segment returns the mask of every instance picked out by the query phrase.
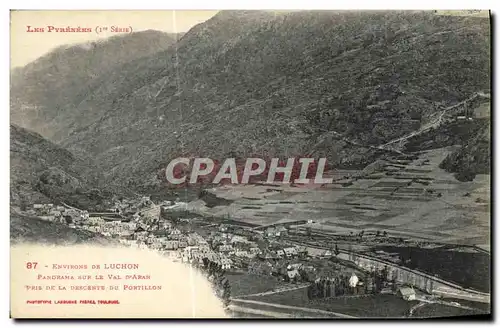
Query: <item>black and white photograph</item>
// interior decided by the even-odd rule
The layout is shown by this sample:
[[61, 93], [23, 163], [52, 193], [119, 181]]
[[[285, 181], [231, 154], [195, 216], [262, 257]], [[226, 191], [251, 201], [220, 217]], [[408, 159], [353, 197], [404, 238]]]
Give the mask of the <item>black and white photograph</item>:
[[[154, 314], [155, 318], [306, 319], [492, 319], [491, 194], [492, 15], [489, 10], [124, 10], [95, 11], [10, 10], [10, 248], [34, 247], [27, 259], [11, 255], [11, 317], [75, 318], [94, 317], [99, 309], [141, 308], [133, 317], [153, 316], [145, 309], [162, 302], [202, 297], [206, 287], [193, 288], [193, 275], [206, 284], [213, 308]], [[98, 247], [121, 250], [115, 254], [145, 252], [190, 274], [153, 271], [137, 260], [115, 261], [108, 254], [91, 263], [86, 248], [75, 248], [68, 261], [57, 255], [56, 247]], [[38, 252], [54, 247], [53, 260]], [[125, 310], [105, 316], [128, 319]], [[94, 296], [101, 283], [108, 296]], [[183, 285], [192, 292], [166, 292]], [[114, 290], [114, 280], [121, 280], [121, 294]], [[67, 294], [57, 293], [65, 283], [69, 285]]]

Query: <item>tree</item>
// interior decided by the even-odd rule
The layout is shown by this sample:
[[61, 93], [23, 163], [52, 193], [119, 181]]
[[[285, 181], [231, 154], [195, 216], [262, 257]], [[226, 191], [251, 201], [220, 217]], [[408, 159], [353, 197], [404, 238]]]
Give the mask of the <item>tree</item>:
[[316, 282], [314, 283], [312, 283], [308, 288], [308, 295], [309, 299], [314, 299], [318, 297], [318, 287]]
[[328, 279], [326, 282], [326, 287], [325, 285], [326, 291], [325, 295], [326, 297], [330, 297], [332, 296], [331, 293], [331, 288], [332, 284], [331, 280]]
[[460, 171], [455, 174], [455, 178], [460, 181], [465, 182], [469, 181], [473, 181], [476, 175], [477, 174], [470, 169], [465, 169]]
[[205, 257], [202, 259], [203, 263], [204, 269], [207, 269], [210, 262], [210, 260], [206, 257]]
[[313, 295], [312, 292], [312, 288], [313, 284], [310, 284], [307, 288], [307, 296], [310, 301], [313, 297], [311, 296]]
[[337, 244], [335, 244], [334, 254], [337, 256], [341, 253], [340, 252]]
[[406, 262], [406, 257], [405, 259], [404, 255], [400, 254], [399, 257], [400, 262], [403, 266]]
[[383, 269], [381, 271], [381, 276], [384, 281], [388, 281], [389, 271], [387, 265], [385, 265]]

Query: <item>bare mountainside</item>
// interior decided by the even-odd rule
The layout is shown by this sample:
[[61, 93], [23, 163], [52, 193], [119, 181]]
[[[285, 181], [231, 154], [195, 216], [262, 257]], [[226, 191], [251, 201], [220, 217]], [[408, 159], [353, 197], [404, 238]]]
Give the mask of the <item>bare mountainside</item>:
[[65, 105], [83, 100], [89, 91], [88, 86], [100, 76], [122, 64], [166, 49], [176, 41], [176, 35], [152, 30], [123, 35], [119, 35], [106, 39], [81, 44], [60, 46], [48, 54], [21, 68], [15, 68], [11, 73], [11, 104], [13, 108], [11, 118], [12, 122], [40, 133], [46, 136], [51, 132], [45, 129], [45, 123], [49, 122], [62, 111]]
[[440, 16], [430, 12], [296, 12], [278, 15], [256, 11], [225, 11], [191, 29], [175, 45], [164, 51], [118, 66], [93, 80], [82, 97], [74, 97], [58, 108], [43, 108], [48, 113], [36, 124], [51, 131], [50, 138], [75, 152], [87, 153], [94, 157], [109, 181], [134, 185], [155, 184], [157, 170], [181, 153], [217, 158], [261, 154], [265, 156], [297, 156], [314, 150], [317, 155], [326, 155], [329, 163], [337, 167], [364, 166], [383, 153], [372, 148], [416, 130], [431, 119], [442, 108], [464, 100], [476, 92], [489, 92], [489, 77], [490, 30], [488, 18]]

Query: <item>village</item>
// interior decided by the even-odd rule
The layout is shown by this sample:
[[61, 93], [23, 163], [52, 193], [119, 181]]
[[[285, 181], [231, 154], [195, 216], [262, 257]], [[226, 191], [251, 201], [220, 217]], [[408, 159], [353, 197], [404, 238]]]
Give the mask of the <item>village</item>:
[[240, 225], [231, 220], [207, 218], [187, 210], [187, 204], [178, 200], [155, 203], [148, 197], [141, 197], [133, 200], [116, 199], [113, 206], [104, 212], [91, 212], [66, 205], [36, 204], [26, 213], [38, 217], [42, 220], [64, 224], [71, 228], [90, 231], [115, 240], [126, 247], [153, 250], [176, 262], [186, 263], [202, 269], [207, 261], [214, 263], [233, 281], [232, 297], [245, 295], [244, 288], [239, 291], [241, 276], [273, 281], [269, 287], [273, 293], [301, 288], [310, 300], [323, 300], [339, 297], [356, 297], [364, 295], [392, 295], [409, 303], [416, 302], [437, 302], [443, 294], [437, 294], [440, 283], [434, 283], [434, 278], [424, 277], [420, 273], [404, 272], [410, 270], [399, 267], [402, 258], [390, 253], [381, 251], [365, 255], [352, 251], [352, 246], [347, 252], [345, 245], [350, 243], [359, 244], [363, 243], [402, 242], [399, 238], [393, 238], [385, 232], [378, 231], [371, 236], [369, 232], [362, 235], [347, 234], [335, 237], [336, 242], [326, 242], [321, 235], [308, 228], [313, 220], [305, 220], [266, 227], [255, 227]]
[[106, 212], [94, 213], [64, 205], [44, 204], [34, 204], [27, 214], [36, 215], [42, 220], [64, 224], [71, 228], [90, 231], [111, 238], [128, 247], [143, 249], [152, 249], [173, 260], [198, 266], [206, 259], [219, 265], [226, 271], [271, 276], [276, 277], [285, 284], [290, 283], [308, 283], [331, 280], [342, 272], [349, 280], [353, 275], [355, 282], [352, 292], [358, 293], [375, 291], [375, 284], [370, 279], [367, 287], [359, 288], [364, 285], [357, 275], [363, 276], [359, 269], [332, 262], [331, 258], [335, 256], [335, 250], [326, 250], [321, 255], [310, 256], [306, 247], [297, 245], [284, 239], [288, 235], [290, 228], [282, 225], [261, 230], [254, 230], [223, 223], [211, 223], [197, 216], [189, 217], [190, 213], [182, 209], [185, 203], [178, 201], [166, 201], [156, 206], [147, 196], [134, 201], [130, 200], [116, 201], [114, 206]]

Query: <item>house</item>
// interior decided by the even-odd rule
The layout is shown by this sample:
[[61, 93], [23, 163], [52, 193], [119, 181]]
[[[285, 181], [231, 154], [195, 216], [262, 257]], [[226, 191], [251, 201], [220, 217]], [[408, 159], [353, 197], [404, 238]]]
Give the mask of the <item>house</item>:
[[290, 247], [288, 248], [284, 248], [283, 250], [285, 254], [285, 256], [290, 257], [294, 257], [298, 255], [297, 249], [294, 247]]
[[44, 207], [44, 205], [42, 204], [34, 204], [33, 207], [35, 209], [43, 209]]
[[230, 259], [221, 259], [221, 266], [223, 270], [227, 270], [231, 269], [231, 265], [232, 267], [233, 261]]
[[160, 227], [160, 229], [164, 230], [168, 230], [172, 229], [172, 223], [168, 221], [164, 221], [166, 220], [162, 221], [161, 221], [159, 225]]
[[146, 243], [152, 244], [157, 242], [161, 242], [159, 238], [154, 236], [148, 236], [146, 240]]
[[330, 250], [326, 250], [326, 251], [322, 253], [322, 257], [331, 257], [333, 255], [331, 251]]
[[205, 255], [206, 258], [211, 261], [216, 262], [220, 261], [220, 256], [216, 253], [212, 251], [208, 251]]
[[129, 222], [124, 224], [127, 229], [131, 230], [135, 230], [137, 228], [137, 224], [134, 222]]
[[134, 238], [139, 241], [145, 241], [147, 238], [148, 232], [135, 232], [134, 234]]
[[229, 252], [233, 250], [233, 249], [232, 245], [228, 244], [226, 245], [220, 245], [218, 250], [221, 252]]
[[288, 231], [286, 227], [284, 226], [280, 226], [276, 227], [276, 232], [277, 234], [282, 236], [286, 234], [287, 234]]
[[95, 225], [100, 225], [105, 223], [104, 219], [98, 216], [92, 216], [87, 219], [88, 220], [88, 224]]
[[231, 236], [230, 237], [230, 243], [247, 243], [248, 241], [246, 237], [237, 235], [233, 235]]
[[296, 269], [291, 269], [293, 270], [288, 270], [287, 273], [288, 278], [290, 281], [301, 278], [300, 277], [300, 274], [298, 270]]
[[162, 243], [160, 241], [157, 241], [153, 242], [151, 245], [150, 243], [150, 248], [154, 250], [158, 250], [162, 248]]
[[167, 250], [175, 250], [179, 248], [179, 242], [177, 241], [165, 241], [164, 244], [164, 248]]
[[265, 234], [268, 237], [273, 237], [277, 236], [276, 229], [274, 227], [270, 227], [266, 229]]
[[141, 200], [141, 203], [147, 205], [153, 204], [152, 203], [152, 202], [149, 196], [143, 196]]
[[237, 250], [236, 249], [235, 256], [242, 257], [249, 257], [249, 255], [248, 251], [244, 250]]
[[287, 267], [287, 270], [298, 270], [302, 269], [303, 265], [302, 263], [297, 263], [293, 264], [289, 264]]
[[51, 215], [57, 218], [57, 217], [61, 217], [61, 211], [53, 210], [51, 211], [50, 211], [49, 215]]
[[135, 231], [135, 233], [142, 233], [147, 232], [145, 228], [141, 225], [138, 225]]
[[258, 257], [264, 260], [274, 259], [278, 259], [278, 255], [277, 257], [276, 253], [270, 251], [267, 251], [259, 253]]
[[353, 272], [351, 276], [349, 279], [349, 286], [353, 288], [354, 288], [358, 285], [359, 279]]
[[52, 215], [48, 216], [50, 215], [45, 215], [47, 216], [40, 216], [40, 220], [41, 219], [45, 221], [50, 221], [50, 222], [54, 221], [55, 217]]
[[250, 253], [255, 254], [256, 254], [260, 253], [260, 249], [257, 247], [251, 247], [249, 250]]
[[416, 295], [415, 290], [411, 287], [400, 287], [397, 293], [397, 295], [401, 296], [404, 300], [409, 301], [414, 300], [416, 299]]
[[171, 233], [172, 236], [177, 236], [181, 235], [181, 231], [177, 229], [172, 229], [170, 233]]
[[301, 256], [307, 256], [308, 254], [307, 248], [304, 246], [300, 246], [296, 248], [297, 250], [298, 255]]

